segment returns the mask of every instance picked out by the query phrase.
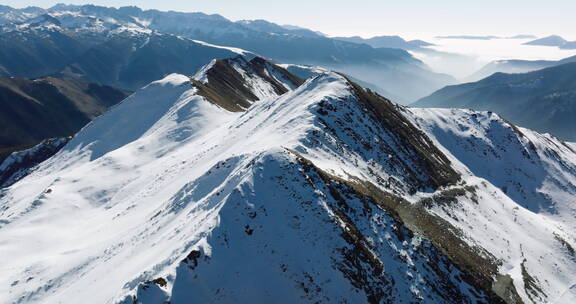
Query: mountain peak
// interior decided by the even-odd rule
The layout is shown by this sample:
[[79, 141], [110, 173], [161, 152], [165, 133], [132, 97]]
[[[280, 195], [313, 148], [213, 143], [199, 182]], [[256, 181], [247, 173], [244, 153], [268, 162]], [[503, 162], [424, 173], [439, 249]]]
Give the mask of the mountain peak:
[[214, 60], [208, 65], [201, 69], [191, 80], [199, 93], [210, 101], [231, 111], [242, 111], [249, 107], [253, 102], [264, 98], [275, 97], [283, 94], [290, 90], [294, 89], [303, 83], [303, 80], [292, 74], [283, 68], [270, 62], [263, 58], [257, 56], [250, 59], [243, 56], [238, 56], [234, 58]]

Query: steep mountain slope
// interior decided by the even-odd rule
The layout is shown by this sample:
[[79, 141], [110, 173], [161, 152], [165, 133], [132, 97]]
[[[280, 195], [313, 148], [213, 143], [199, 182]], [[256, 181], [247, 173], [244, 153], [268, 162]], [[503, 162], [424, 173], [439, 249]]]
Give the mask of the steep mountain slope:
[[[514, 284], [524, 303], [569, 303], [570, 295], [574, 285], [574, 277], [556, 264], [556, 262], [573, 264], [575, 260], [573, 231], [575, 226], [574, 216], [575, 212], [574, 199], [576, 192], [575, 173], [575, 150], [570, 146], [548, 135], [542, 135], [526, 129], [517, 128], [491, 112], [476, 112], [468, 110], [410, 109], [416, 116], [415, 122], [425, 130], [450, 158], [456, 168], [463, 168], [466, 183], [476, 186], [478, 196], [469, 201], [453, 200], [446, 196], [440, 196], [428, 202], [433, 205], [434, 212], [444, 213], [443, 217], [456, 227], [467, 232], [486, 249], [503, 262], [500, 267], [514, 279]], [[553, 274], [550, 278], [544, 280], [545, 272]], [[487, 185], [494, 190], [485, 191]]]
[[[10, 303], [51, 303], [55, 302], [114, 303], [265, 302], [446, 303], [544, 303], [570, 294], [576, 263], [572, 247], [575, 228], [573, 198], [576, 193], [576, 153], [557, 140], [526, 130], [519, 130], [492, 114], [460, 111], [449, 113], [439, 110], [408, 110], [360, 87], [339, 74], [326, 72], [305, 82], [261, 58], [215, 60], [192, 77], [173, 74], [142, 89], [79, 132], [59, 153], [40, 165], [32, 173], [0, 193], [0, 260], [8, 261], [0, 278], [0, 301]], [[534, 193], [549, 198], [544, 209], [534, 205], [530, 196]], [[477, 166], [487, 154], [494, 165], [482, 172]], [[496, 165], [513, 158], [520, 159], [504, 167]], [[502, 189], [516, 179], [518, 188]], [[498, 180], [496, 176], [507, 176], [512, 180]]]
[[47, 138], [68, 136], [72, 135], [94, 118], [122, 100], [129, 94], [125, 91], [117, 89], [111, 87], [65, 79], [50, 77], [32, 80], [21, 78], [0, 78], [0, 149], [6, 149], [38, 143]]
[[48, 28], [6, 32], [0, 34], [0, 76], [31, 77], [40, 77], [52, 74], [60, 70], [73, 58], [80, 56], [89, 46], [68, 35], [59, 31]]
[[576, 62], [576, 56], [572, 56], [558, 61], [538, 60], [533, 61], [529, 60], [500, 60], [491, 62], [475, 73], [466, 79], [470, 82], [478, 81], [498, 72], [505, 73], [525, 73], [572, 62]]
[[478, 82], [446, 87], [427, 97], [420, 100], [413, 105], [417, 107], [468, 108], [479, 110], [489, 110], [497, 112], [507, 119], [516, 124], [542, 132], [548, 132], [565, 140], [572, 141], [576, 140], [576, 93], [576, 62], [562, 65], [524, 74], [506, 74], [498, 73]]
[[[455, 81], [451, 76], [432, 72], [427, 66], [404, 50], [388, 48], [374, 48], [368, 45], [347, 42], [326, 37], [310, 30], [286, 27], [261, 20], [233, 22], [221, 16], [198, 13], [163, 12], [155, 10], [142, 10], [136, 7], [109, 8], [90, 5], [59, 5], [35, 14], [24, 15], [27, 19], [4, 24], [0, 28], [0, 36], [5, 35], [8, 42], [15, 35], [22, 35], [22, 42], [7, 50], [6, 61], [0, 55], [0, 66], [5, 66], [4, 75], [32, 77], [23, 73], [34, 71], [33, 77], [62, 72], [68, 76], [77, 76], [90, 81], [109, 81], [103, 83], [129, 89], [136, 89], [155, 79], [165, 76], [165, 71], [182, 73], [199, 68], [206, 60], [233, 56], [207, 47], [202, 49], [190, 39], [204, 41], [217, 45], [238, 47], [281, 62], [317, 65], [335, 69], [377, 85], [383, 90], [408, 101], [413, 101]], [[27, 51], [32, 58], [38, 58], [36, 66], [22, 67], [9, 58], [21, 58]], [[37, 44], [31, 45], [27, 41], [47, 35], [41, 54], [36, 54]], [[59, 59], [48, 64], [41, 58], [60, 53]], [[44, 32], [49, 32], [63, 40], [73, 41], [56, 42]], [[54, 46], [73, 48], [73, 52], [57, 49], [53, 50]], [[137, 67], [147, 73], [130, 73]], [[113, 62], [101, 62], [109, 58]], [[140, 79], [131, 79], [139, 75]]]

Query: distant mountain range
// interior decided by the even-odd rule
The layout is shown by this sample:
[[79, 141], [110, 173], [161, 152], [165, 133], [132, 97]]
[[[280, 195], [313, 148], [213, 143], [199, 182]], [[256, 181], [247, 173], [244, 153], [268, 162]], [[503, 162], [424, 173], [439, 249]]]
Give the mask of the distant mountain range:
[[135, 90], [155, 79], [160, 78], [168, 73], [198, 70], [206, 61], [221, 57], [228, 57], [247, 53], [246, 51], [216, 46], [190, 39], [148, 30], [131, 23], [118, 25], [119, 21], [108, 20], [109, 24], [100, 22], [97, 18], [67, 12], [53, 15], [44, 14], [27, 23], [5, 25], [0, 30], [0, 42], [2, 46], [0, 53], [0, 72], [5, 76], [28, 77], [41, 77], [45, 75], [59, 76]]
[[316, 38], [324, 37], [326, 36], [318, 32], [303, 28], [295, 26], [285, 25], [278, 25], [264, 20], [258, 19], [260, 20], [243, 20], [235, 22], [247, 28], [260, 32], [274, 33], [278, 34], [293, 35], [305, 37], [309, 37]]
[[375, 48], [395, 48], [409, 50], [417, 49], [429, 46], [435, 45], [422, 40], [415, 40], [405, 41], [402, 37], [398, 36], [376, 36], [371, 38], [365, 39], [361, 37], [357, 36], [351, 37], [334, 37], [334, 39], [350, 42], [367, 44]]
[[6, 157], [10, 152], [36, 144], [45, 139], [56, 137], [72, 136], [86, 124], [126, 97], [128, 92], [107, 86], [82, 82], [74, 80], [49, 77], [31, 80], [20, 78], [0, 78], [0, 159]]
[[497, 73], [478, 82], [446, 87], [412, 105], [416, 107], [443, 108], [468, 108], [476, 110], [489, 110], [497, 113], [516, 124], [542, 132], [547, 132], [567, 141], [576, 141], [576, 63], [572, 62], [524, 74], [511, 74]]
[[558, 61], [544, 60], [499, 60], [488, 63], [477, 72], [465, 79], [468, 81], [477, 81], [487, 77], [497, 72], [508, 73], [525, 73], [563, 64], [567, 63], [576, 62], [576, 56], [572, 56]]
[[0, 12], [0, 76], [39, 77], [49, 75], [65, 76], [134, 90], [170, 72], [184, 72], [198, 69], [207, 60], [251, 52], [284, 63], [316, 65], [340, 71], [378, 86], [383, 91], [389, 92], [405, 101], [413, 101], [455, 81], [451, 76], [432, 72], [427, 66], [404, 50], [396, 48], [381, 48], [329, 38], [317, 32], [292, 26], [281, 26], [262, 20], [243, 21], [233, 22], [219, 15], [209, 15], [201, 13], [164, 12], [155, 10], [142, 10], [136, 7], [109, 8], [90, 5], [57, 5], [49, 9], [32, 8], [18, 9], [3, 7]]
[[563, 49], [576, 49], [576, 41], [568, 41], [561, 37], [561, 36], [556, 35], [552, 35], [550, 36], [538, 39], [525, 43], [525, 45], [548, 46], [557, 47]]
[[495, 36], [490, 36], [492, 35], [484, 36], [464, 35], [451, 35], [447, 36], [436, 36], [436, 38], [441, 39], [458, 39], [477, 40], [485, 40], [498, 39], [501, 37]]

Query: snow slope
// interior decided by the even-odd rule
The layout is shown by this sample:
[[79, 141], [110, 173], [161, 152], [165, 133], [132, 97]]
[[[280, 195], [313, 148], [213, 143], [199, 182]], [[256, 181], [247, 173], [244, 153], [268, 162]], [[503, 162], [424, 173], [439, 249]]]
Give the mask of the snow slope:
[[[33, 173], [0, 193], [0, 255], [2, 275], [0, 279], [0, 302], [13, 303], [176, 303], [298, 302], [497, 303], [503, 300], [541, 303], [569, 297], [576, 264], [568, 249], [574, 243], [570, 201], [573, 197], [575, 154], [554, 139], [525, 130], [521, 136], [487, 113], [458, 112], [456, 116], [441, 110], [406, 110], [357, 86], [343, 76], [328, 71], [301, 83], [266, 60], [237, 58], [210, 63], [192, 78], [175, 74], [147, 86], [81, 130], [59, 153], [39, 166]], [[534, 173], [546, 181], [540, 189], [536, 181], [517, 177], [527, 173], [496, 165], [482, 171], [473, 165], [481, 160], [485, 146], [498, 147], [499, 139], [509, 157], [523, 157], [520, 148], [533, 143]], [[497, 179], [499, 169], [522, 183], [524, 192], [502, 192], [509, 181]], [[249, 104], [247, 111], [228, 111], [220, 97], [236, 91], [237, 105]], [[462, 188], [469, 189], [453, 197], [450, 205], [436, 203], [439, 193]], [[466, 151], [460, 141], [466, 141], [465, 129], [482, 134]], [[551, 196], [543, 209], [530, 196], [539, 194]], [[217, 77], [232, 67], [243, 79]], [[227, 92], [213, 92], [226, 83]], [[506, 278], [513, 278], [513, 286], [506, 285]]]
[[[540, 134], [527, 129], [515, 127], [492, 112], [476, 112], [471, 110], [439, 109], [410, 109], [415, 115], [414, 122], [421, 126], [450, 157], [455, 166], [462, 172], [466, 182], [477, 187], [478, 205], [461, 203], [456, 206], [437, 208], [436, 212], [466, 233], [468, 237], [503, 261], [501, 272], [510, 274], [516, 282], [523, 282], [515, 286], [526, 302], [554, 302], [555, 298], [564, 293], [576, 282], [573, 245], [576, 241], [574, 234], [576, 227], [576, 203], [576, 154], [573, 147], [547, 134]], [[535, 278], [540, 290], [528, 287], [524, 272]]]

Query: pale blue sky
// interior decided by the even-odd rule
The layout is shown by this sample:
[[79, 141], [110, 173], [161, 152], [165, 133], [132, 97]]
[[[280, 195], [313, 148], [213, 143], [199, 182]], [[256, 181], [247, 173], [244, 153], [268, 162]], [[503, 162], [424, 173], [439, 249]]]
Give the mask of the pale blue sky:
[[195, 11], [220, 14], [232, 20], [249, 19], [263, 19], [282, 24], [293, 24], [321, 31], [331, 35], [359, 35], [363, 36], [399, 34], [414, 38], [453, 34], [498, 35], [531, 34], [542, 35], [559, 34], [571, 39], [576, 39], [576, 0], [550, 0], [546, 1], [530, 0], [348, 0], [295, 0], [283, 1], [261, 0], [141, 0], [137, 1], [121, 0], [70, 0], [66, 1], [38, 0], [0, 0], [0, 4], [16, 7], [35, 6], [48, 7], [60, 2], [71, 4], [92, 4], [108, 6], [136, 5], [142, 8], [154, 8], [162, 10]]

